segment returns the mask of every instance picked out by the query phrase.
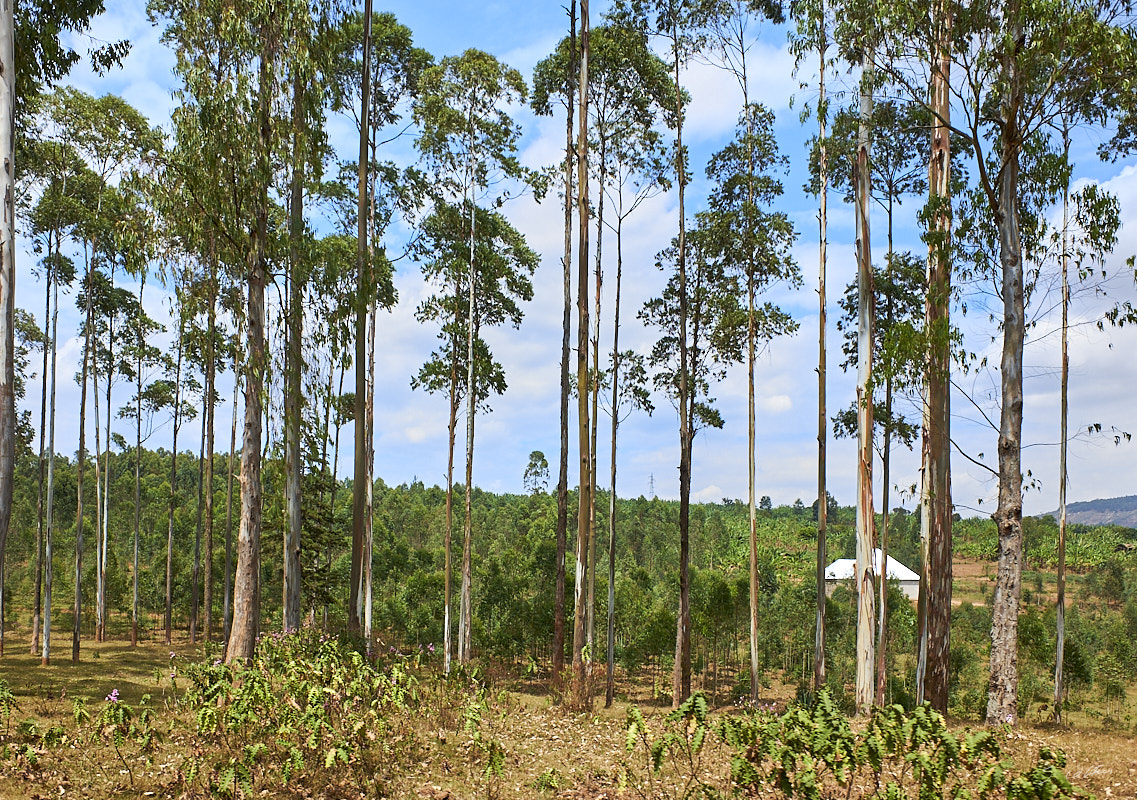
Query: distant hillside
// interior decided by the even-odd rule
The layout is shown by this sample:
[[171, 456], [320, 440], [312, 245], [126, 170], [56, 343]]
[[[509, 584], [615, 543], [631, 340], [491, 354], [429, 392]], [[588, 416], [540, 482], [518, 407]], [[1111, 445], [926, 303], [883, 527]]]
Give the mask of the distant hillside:
[[[1128, 496], [1067, 504], [1067, 517], [1069, 522], [1093, 525], [1116, 525], [1137, 528], [1137, 495]], [[1054, 511], [1049, 514], [1057, 518], [1058, 512]]]

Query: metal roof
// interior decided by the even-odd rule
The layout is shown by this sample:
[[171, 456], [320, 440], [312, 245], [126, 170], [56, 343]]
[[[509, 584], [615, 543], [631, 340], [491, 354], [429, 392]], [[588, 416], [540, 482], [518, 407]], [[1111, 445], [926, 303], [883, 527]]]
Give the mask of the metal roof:
[[[845, 558], [835, 560], [825, 569], [825, 579], [837, 581], [841, 580], [854, 579], [856, 572], [856, 559]], [[887, 578], [895, 578], [902, 582], [919, 581], [919, 575], [889, 555], [887, 559]], [[881, 554], [880, 548], [876, 548], [873, 552], [873, 564], [874, 574], [880, 572]]]

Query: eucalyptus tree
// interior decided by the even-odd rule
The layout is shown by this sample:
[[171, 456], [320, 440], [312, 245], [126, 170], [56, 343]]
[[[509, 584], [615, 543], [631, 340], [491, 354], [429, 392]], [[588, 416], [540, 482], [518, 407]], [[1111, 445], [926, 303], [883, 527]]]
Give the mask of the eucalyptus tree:
[[[911, 393], [919, 388], [905, 377], [922, 372], [923, 364], [918, 364], [922, 325], [917, 316], [923, 317], [923, 278], [913, 272], [912, 256], [895, 252], [893, 231], [896, 209], [907, 195], [921, 194], [927, 190], [927, 158], [925, 150], [929, 120], [925, 106], [887, 99], [873, 104], [869, 125], [873, 144], [871, 197], [886, 214], [887, 244], [884, 269], [874, 269], [874, 372], [873, 387], [883, 388], [883, 400], [872, 399], [874, 427], [881, 430], [881, 524], [878, 539], [883, 564], [887, 563], [890, 484], [891, 447], [894, 434], [899, 434], [903, 444], [911, 448], [915, 429], [901, 416], [894, 415], [894, 389]], [[842, 146], [853, 142], [860, 124], [860, 111], [851, 107], [838, 111], [833, 120], [833, 141], [830, 146], [831, 160], [851, 166], [856, 156], [851, 147]], [[878, 619], [876, 645], [876, 705], [884, 703], [887, 580], [878, 581]], [[843, 370], [856, 364], [858, 349], [853, 333], [851, 297], [855, 306], [855, 289], [852, 285], [840, 302], [843, 313], [837, 327], [845, 331]], [[856, 429], [856, 406], [841, 412], [834, 418], [836, 436], [849, 435]], [[852, 200], [851, 169], [836, 169], [833, 175], [833, 186], [846, 191], [846, 200]], [[815, 143], [810, 165], [816, 181], [817, 151]]]
[[[712, 382], [724, 378], [728, 365], [742, 362], [747, 315], [739, 300], [742, 291], [736, 275], [729, 274], [726, 261], [716, 250], [716, 232], [707, 214], [698, 216], [699, 225], [687, 239], [689, 261], [681, 266], [678, 238], [657, 257], [660, 270], [671, 268], [671, 273], [661, 295], [646, 302], [639, 314], [641, 320], [658, 330], [660, 335], [651, 352], [650, 363], [656, 369], [653, 379], [655, 386], [670, 399], [680, 415], [681, 451], [688, 460], [684, 490], [689, 504], [690, 454], [694, 438], [699, 430], [709, 427], [721, 428], [724, 422], [710, 395]], [[780, 312], [772, 309], [760, 326], [783, 330], [793, 323]], [[689, 641], [685, 659], [677, 663], [677, 687], [690, 686]], [[681, 538], [681, 574], [684, 565], [682, 555], [686, 549]]]
[[791, 12], [796, 21], [796, 29], [791, 38], [791, 50], [795, 56], [795, 70], [800, 69], [806, 58], [816, 52], [818, 59], [818, 93], [814, 108], [818, 126], [819, 270], [818, 294], [819, 298], [818, 415], [818, 488], [817, 545], [815, 571], [816, 589], [815, 643], [813, 665], [813, 682], [815, 691], [820, 691], [826, 682], [825, 634], [826, 628], [825, 570], [827, 565], [827, 520], [828, 516], [827, 455], [828, 424], [826, 407], [827, 363], [826, 333], [827, 313], [826, 279], [827, 271], [827, 205], [830, 180], [829, 157], [830, 138], [827, 134], [830, 101], [826, 88], [826, 75], [833, 65], [828, 52], [831, 46], [831, 30], [834, 24], [832, 7], [823, 0], [799, 0], [791, 5]]
[[[133, 532], [131, 642], [132, 648], [138, 644], [139, 588], [138, 582], [141, 517], [141, 460], [143, 439], [149, 437], [154, 412], [164, 404], [166, 385], [162, 382], [152, 389], [148, 399], [143, 385], [149, 383], [147, 372], [157, 367], [161, 360], [161, 351], [149, 341], [154, 334], [165, 329], [148, 316], [144, 309], [144, 294], [148, 270], [155, 251], [154, 242], [155, 232], [149, 209], [134, 195], [130, 214], [117, 225], [117, 238], [123, 253], [124, 268], [139, 279], [139, 288], [130, 331], [132, 338], [126, 341], [126, 358], [134, 357], [130, 367], [137, 386], [133, 406], [127, 405], [118, 412], [120, 417], [133, 419], [135, 423], [134, 474], [134, 527]], [[147, 405], [148, 417], [144, 417], [143, 404]], [[143, 431], [144, 425], [149, 429], [144, 438]], [[133, 187], [127, 190], [136, 195]]]
[[[48, 666], [50, 659], [52, 592], [53, 583], [54, 481], [57, 375], [58, 349], [59, 283], [72, 283], [75, 272], [73, 262], [61, 253], [61, 230], [65, 222], [60, 217], [60, 201], [66, 194], [66, 179], [60, 185], [53, 179], [46, 188], [33, 213], [32, 228], [46, 229], [48, 233], [46, 252], [42, 262], [49, 293], [45, 311], [43, 350], [44, 354], [43, 401], [42, 408], [50, 411], [45, 421], [41, 410], [40, 459], [40, 482], [37, 505], [36, 576], [36, 603], [32, 642], [34, 649], [36, 642], [36, 625], [41, 607], [41, 577], [43, 619], [41, 665]], [[44, 437], [46, 433], [46, 483], [44, 479]]]
[[479, 205], [486, 203], [497, 206], [507, 198], [509, 188], [530, 177], [516, 157], [521, 130], [505, 109], [509, 104], [524, 101], [528, 91], [522, 75], [485, 52], [471, 49], [461, 55], [448, 57], [422, 72], [419, 96], [414, 103], [414, 117], [422, 132], [416, 143], [441, 201], [457, 206], [468, 219], [466, 291], [467, 295], [466, 358], [465, 364], [467, 389], [465, 514], [458, 650], [458, 660], [463, 663], [470, 657], [471, 599], [471, 547], [474, 426], [477, 404], [468, 400], [478, 396], [475, 371], [478, 270], [492, 265], [479, 263], [477, 227]]
[[[415, 255], [422, 260], [424, 275], [437, 291], [416, 309], [417, 319], [439, 323], [442, 346], [433, 353], [411, 383], [430, 392], [447, 391], [449, 402], [446, 547], [448, 551], [457, 411], [462, 402], [487, 412], [490, 394], [503, 394], [506, 388], [505, 374], [481, 334], [482, 327], [508, 323], [519, 327], [523, 312], [519, 303], [532, 299], [531, 277], [539, 261], [522, 236], [499, 212], [478, 208], [475, 213], [474, 303], [472, 316], [468, 301], [469, 273], [469, 213], [464, 207], [439, 204], [424, 222]], [[467, 597], [470, 565], [469, 506], [463, 543], [463, 598]], [[469, 487], [472, 476], [468, 443], [466, 483]], [[474, 340], [473, 363], [466, 345], [471, 335]], [[450, 619], [448, 595], [444, 599], [444, 620]], [[469, 654], [469, 644], [459, 641], [459, 652]]]
[[[15, 172], [7, 169], [0, 172], [0, 197], [3, 203], [2, 224], [0, 228], [0, 338], [0, 593], [4, 591], [3, 573], [5, 548], [11, 520], [14, 483], [16, 427], [15, 394], [15, 267]], [[0, 6], [0, 157], [8, 164], [14, 163], [15, 147], [14, 121], [17, 98], [15, 80], [16, 73], [14, 1]], [[2, 652], [2, 626], [0, 626], [0, 652]]]
[[[924, 99], [930, 70], [944, 75], [944, 65], [962, 72], [960, 81], [942, 81], [938, 91], [951, 98], [952, 119], [936, 117], [973, 156], [983, 211], [993, 219], [996, 228], [1001, 299], [1003, 303], [999, 439], [999, 503], [994, 515], [999, 533], [999, 561], [992, 607], [990, 675], [987, 722], [1014, 722], [1017, 718], [1017, 638], [1022, 565], [1022, 501], [1021, 434], [1023, 409], [1022, 364], [1026, 325], [1025, 300], [1023, 206], [1028, 200], [1021, 178], [1032, 138], [1064, 114], [1072, 124], [1103, 122], [1114, 98], [1130, 93], [1126, 80], [1137, 60], [1137, 37], [1126, 23], [1129, 6], [1121, 1], [1044, 0], [1036, 3], [1004, 0], [980, 15], [959, 13], [952, 5], [930, 19], [926, 8], [902, 1], [884, 9], [885, 57], [893, 82], [902, 82], [909, 96]], [[927, 66], [929, 52], [937, 54], [932, 67]], [[930, 174], [934, 185], [942, 176]]]
[[[606, 372], [611, 393], [607, 411], [611, 418], [610, 451], [608, 574], [605, 707], [610, 708], [614, 702], [615, 622], [616, 600], [615, 588], [616, 575], [617, 507], [617, 437], [619, 425], [635, 409], [651, 413], [655, 410], [650, 398], [648, 373], [643, 355], [630, 349], [619, 352], [620, 290], [622, 266], [618, 260], [614, 312], [613, 350], [610, 356], [610, 366]], [[602, 374], [596, 382], [603, 383]]]
[[673, 679], [673, 703], [677, 706], [690, 695], [690, 651], [691, 647], [689, 565], [690, 481], [692, 425], [696, 415], [694, 408], [687, 408], [689, 400], [698, 394], [687, 384], [695, 381], [693, 361], [689, 360], [687, 305], [691, 296], [687, 286], [686, 188], [689, 178], [683, 135], [686, 101], [681, 83], [681, 73], [706, 45], [707, 27], [715, 10], [713, 0], [617, 0], [611, 14], [613, 20], [639, 28], [662, 40], [666, 49], [672, 76], [672, 89], [675, 99], [675, 140], [673, 170], [676, 177], [678, 208], [678, 234], [675, 241], [674, 256], [676, 286], [673, 291], [677, 304], [678, 318], [675, 325], [677, 363], [675, 397], [678, 405], [680, 450], [679, 477], [680, 510], [679, 515], [679, 608], [677, 616], [676, 652]]
[[[16, 158], [17, 126], [24, 124], [28, 105], [37, 99], [45, 87], [64, 77], [81, 56], [59, 39], [60, 31], [85, 32], [92, 18], [104, 10], [103, 0], [71, 0], [67, 2], [24, 2], [18, 10], [14, 1], [0, 6], [0, 158], [12, 168], [3, 171], [0, 192], [4, 205], [0, 230], [0, 595], [4, 589], [4, 558], [12, 511], [17, 429], [15, 398], [16, 393], [15, 296], [16, 178], [19, 165]], [[92, 61], [98, 68], [106, 68], [121, 59], [129, 46], [124, 42], [114, 42], [95, 48], [91, 53]], [[3, 650], [3, 626], [0, 622], [0, 655]]]
[[[1057, 549], [1056, 643], [1053, 717], [1060, 722], [1065, 711], [1067, 687], [1065, 677], [1065, 616], [1067, 513], [1066, 496], [1069, 477], [1067, 470], [1069, 398], [1068, 394], [1069, 372], [1069, 308], [1071, 300], [1071, 279], [1084, 281], [1101, 268], [1101, 277], [1105, 277], [1104, 258], [1115, 246], [1120, 225], [1120, 208], [1117, 197], [1090, 183], [1071, 196], [1072, 164], [1070, 160], [1070, 130], [1061, 124], [1064, 170], [1062, 193], [1062, 229], [1052, 237], [1060, 240], [1058, 256], [1061, 274], [1060, 439], [1058, 498], [1059, 534]], [[1071, 216], [1071, 199], [1075, 208]]]
[[279, 113], [291, 88], [288, 81], [313, 54], [306, 46], [317, 10], [301, 0], [246, 7], [237, 15], [226, 0], [204, 3], [183, 3], [178, 0], [152, 0], [150, 14], [167, 20], [164, 38], [175, 50], [182, 86], [176, 91], [175, 130], [180, 124], [201, 155], [196, 164], [216, 169], [218, 189], [192, 199], [199, 208], [212, 216], [211, 223], [233, 259], [232, 267], [242, 275], [246, 290], [244, 321], [246, 359], [244, 363], [245, 418], [241, 465], [241, 510], [232, 628], [226, 652], [227, 662], [243, 661], [252, 655], [260, 621], [260, 541], [263, 495], [260, 471], [262, 438], [262, 395], [267, 364], [265, 336], [265, 286], [275, 245], [269, 223], [274, 158], [282, 150], [292, 122]]
[[[612, 24], [589, 28], [589, 86], [588, 127], [592, 157], [590, 168], [596, 179], [598, 191], [594, 214], [596, 223], [594, 319], [591, 332], [592, 374], [599, 375], [601, 311], [600, 303], [603, 278], [603, 240], [605, 228], [612, 226], [605, 217], [606, 200], [618, 180], [625, 177], [620, 167], [621, 162], [636, 158], [639, 151], [658, 148], [659, 135], [654, 129], [659, 121], [673, 122], [665, 113], [674, 106], [667, 64], [651, 51], [645, 32], [627, 25]], [[560, 42], [555, 52], [538, 64], [535, 70], [533, 104], [538, 113], [552, 114], [552, 99], [573, 89], [576, 56], [574, 39], [569, 36]], [[595, 536], [591, 536], [588, 563], [587, 637], [590, 650], [594, 650], [593, 597], [595, 573]], [[599, 385], [595, 379], [591, 384], [590, 436], [591, 472], [596, 473]], [[589, 508], [590, 530], [595, 528], [595, 499], [593, 495]]]
[[[373, 370], [373, 352], [368, 356], [367, 337], [368, 319], [373, 330], [379, 287], [389, 283], [389, 275], [374, 265], [387, 266], [387, 260], [373, 258], [377, 240], [383, 237], [390, 218], [389, 207], [397, 204], [405, 214], [418, 205], [417, 188], [408, 193], [400, 189], [416, 184], [413, 171], [404, 172], [405, 182], [394, 178], [393, 165], [376, 163], [381, 131], [399, 123], [404, 104], [415, 94], [422, 70], [433, 61], [427, 51], [414, 47], [411, 32], [390, 13], [373, 13], [368, 0], [361, 15], [348, 14], [329, 33], [329, 42], [323, 47], [328, 57], [329, 92], [333, 109], [347, 112], [354, 117], [359, 135], [359, 151], [356, 163], [356, 208], [353, 216], [356, 233], [357, 292], [354, 300], [355, 376], [355, 475], [353, 491], [353, 529], [348, 613], [349, 629], [360, 630], [364, 613], [364, 567], [371, 537], [371, 514], [367, 496], [372, 479], [368, 465], [372, 457], [373, 433], [368, 426], [371, 413], [367, 377]], [[384, 170], [384, 179], [376, 179], [376, 169]], [[369, 224], [376, 227], [368, 244]], [[377, 204], [385, 209], [384, 213], [374, 214]], [[380, 187], [387, 189], [386, 196], [378, 197]], [[391, 196], [401, 201], [391, 205]], [[397, 132], [386, 140], [398, 138]]]
[[[954, 15], [950, 45], [942, 60], [965, 74], [961, 88], [944, 88], [958, 94], [950, 102], [956, 112], [950, 131], [974, 157], [980, 208], [993, 219], [1000, 289], [1003, 306], [999, 439], [999, 506], [994, 516], [999, 530], [999, 562], [993, 606], [991, 662], [987, 721], [1014, 722], [1017, 717], [1017, 622], [1022, 563], [1021, 494], [1022, 356], [1026, 325], [1024, 309], [1027, 283], [1023, 262], [1035, 233], [1029, 228], [1033, 189], [1027, 184], [1046, 185], [1053, 173], [1035, 152], [1045, 127], [1062, 118], [1072, 125], [1104, 122], [1115, 98], [1130, 94], [1125, 78], [1137, 57], [1137, 39], [1124, 22], [1127, 6], [1116, 3], [1049, 2], [1027, 6], [1014, 0], [998, 6], [996, 15], [979, 18]], [[904, 22], [911, 19], [912, 10], [902, 6], [893, 11]], [[921, 28], [922, 40], [930, 38]]]
[[647, 200], [663, 191], [670, 185], [663, 162], [659, 134], [654, 130], [644, 134], [615, 139], [611, 148], [616, 154], [611, 170], [612, 180], [607, 192], [613, 199], [615, 223], [609, 223], [616, 237], [616, 272], [614, 294], [612, 351], [610, 355], [611, 397], [609, 408], [611, 419], [610, 453], [608, 626], [606, 692], [606, 708], [612, 704], [614, 690], [615, 612], [615, 547], [617, 526], [616, 479], [617, 433], [621, 418], [620, 408], [627, 407], [626, 414], [634, 407], [652, 412], [651, 400], [641, 392], [647, 378], [642, 355], [630, 350], [620, 350], [621, 301], [623, 280], [623, 222]]
[[559, 687], [563, 681], [565, 629], [565, 559], [567, 547], [568, 497], [569, 402], [570, 388], [569, 366], [572, 319], [571, 309], [572, 235], [575, 154], [574, 139], [574, 118], [577, 69], [577, 0], [571, 0], [567, 12], [569, 19], [569, 67], [561, 76], [563, 81], [559, 86], [551, 87], [540, 77], [540, 65], [548, 63], [548, 59], [541, 62], [534, 77], [534, 89], [531, 104], [538, 114], [552, 114], [552, 105], [548, 101], [548, 90], [554, 88], [565, 110], [565, 155], [563, 161], [563, 179], [564, 239], [562, 260], [563, 290], [562, 339], [561, 345], [559, 422], [560, 444], [558, 466], [554, 604], [554, 624], [552, 650], [552, 678], [554, 687]]
[[875, 535], [872, 476], [873, 458], [873, 407], [871, 386], [873, 369], [874, 305], [873, 271], [870, 238], [871, 150], [870, 134], [875, 75], [872, 65], [873, 32], [858, 30], [855, 46], [860, 50], [862, 71], [859, 82], [859, 108], [856, 155], [853, 172], [855, 199], [855, 240], [858, 292], [858, 319], [857, 424], [858, 436], [856, 525], [856, 550], [857, 630], [855, 650], [856, 677], [855, 698], [858, 713], [867, 714], [871, 711], [875, 685], [873, 670], [875, 666], [873, 635], [874, 631], [873, 550]]
[[576, 156], [577, 268], [577, 397], [579, 477], [578, 486], [578, 528], [574, 596], [573, 658], [572, 706], [583, 710], [591, 707], [591, 695], [587, 677], [590, 659], [585, 652], [587, 610], [583, 611], [590, 544], [594, 534], [590, 512], [595, 485], [590, 448], [589, 411], [587, 400], [589, 330], [588, 283], [589, 235], [589, 150], [588, 123], [589, 113], [590, 9], [588, 0], [581, 0], [581, 31], [577, 86], [578, 103]]
[[42, 602], [45, 473], [47, 460], [46, 439], [49, 428], [47, 413], [49, 361], [54, 355], [57, 340], [52, 332], [53, 289], [60, 280], [68, 287], [73, 283], [76, 271], [73, 260], [64, 254], [62, 248], [64, 236], [71, 238], [86, 215], [82, 207], [84, 190], [90, 188], [90, 171], [68, 144], [60, 139], [58, 130], [41, 116], [25, 132], [21, 153], [23, 164], [20, 181], [23, 198], [36, 193], [38, 197], [31, 209], [25, 209], [26, 231], [32, 238], [32, 251], [38, 257], [45, 288], [45, 307], [42, 333], [38, 342], [42, 353], [39, 473], [37, 488], [37, 529], [31, 647], [33, 655], [38, 652]]
[[[774, 114], [761, 105], [748, 105], [740, 116], [734, 140], [712, 157], [705, 172], [713, 187], [702, 222], [708, 233], [709, 248], [730, 273], [740, 278], [746, 298], [746, 357], [748, 380], [748, 451], [750, 526], [750, 574], [751, 700], [756, 703], [759, 689], [757, 537], [754, 496], [755, 474], [755, 369], [759, 344], [766, 344], [773, 334], [796, 332], [797, 325], [768, 304], [758, 307], [758, 295], [772, 284], [783, 282], [796, 286], [801, 284], [800, 270], [789, 251], [797, 236], [786, 214], [769, 210], [769, 206], [784, 192], [776, 173], [785, 169], [787, 159], [779, 154], [773, 130]], [[772, 319], [784, 317], [786, 323], [768, 327]]]
[[[84, 299], [90, 303], [79, 306], [83, 313], [84, 363], [89, 367], [95, 396], [96, 460], [97, 531], [96, 536], [96, 639], [105, 638], [106, 613], [106, 551], [108, 534], [109, 454], [111, 414], [111, 387], [118, 372], [115, 363], [116, 336], [122, 336], [116, 324], [118, 314], [129, 302], [114, 286], [114, 276], [123, 254], [116, 240], [116, 222], [122, 222], [130, 207], [116, 186], [131, 173], [151, 163], [161, 143], [161, 133], [150, 127], [145, 117], [119, 97], [108, 95], [97, 99], [71, 88], [60, 88], [51, 97], [46, 108], [64, 140], [68, 141], [93, 174], [84, 205], [87, 215], [81, 226], [85, 264]], [[106, 382], [107, 447], [103, 454], [102, 476], [99, 472], [99, 426], [97, 381], [101, 376]], [[79, 424], [82, 431], [86, 424], [86, 408], [81, 399]], [[76, 493], [82, 498], [83, 486], [81, 470]], [[80, 375], [85, 388], [88, 369]], [[73, 642], [73, 658], [77, 658], [76, 646]]]
[[[745, 202], [751, 206], [756, 202], [754, 190], [757, 166], [753, 147], [755, 132], [752, 128], [749, 70], [749, 59], [755, 40], [752, 32], [756, 17], [780, 23], [784, 22], [784, 9], [780, 0], [720, 0], [709, 22], [711, 32], [709, 40], [718, 65], [734, 76], [742, 93], [742, 117], [746, 122], [746, 141], [750, 142], [745, 167], [747, 185]], [[755, 349], [755, 311], [753, 291], [748, 291], [748, 497], [750, 552], [750, 623], [751, 703], [757, 703], [759, 687], [758, 627], [759, 623], [757, 545], [755, 394], [754, 377]]]

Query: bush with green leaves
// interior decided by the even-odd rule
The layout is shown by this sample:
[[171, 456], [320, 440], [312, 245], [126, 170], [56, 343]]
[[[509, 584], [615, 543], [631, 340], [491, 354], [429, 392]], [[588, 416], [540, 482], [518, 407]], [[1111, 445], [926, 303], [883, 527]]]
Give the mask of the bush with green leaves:
[[187, 781], [201, 783], [208, 793], [232, 794], [277, 780], [283, 787], [343, 771], [364, 786], [373, 786], [383, 772], [378, 766], [407, 762], [416, 745], [408, 720], [418, 701], [418, 682], [414, 674], [421, 651], [408, 656], [394, 651], [371, 659], [343, 639], [306, 631], [262, 636], [254, 658], [244, 666], [229, 666], [217, 659], [192, 665], [185, 671], [190, 683], [182, 702], [193, 715], [204, 755], [186, 769]]
[[[795, 705], [779, 716], [763, 710], [724, 717], [716, 727], [708, 720], [706, 698], [699, 692], [668, 716], [661, 734], [653, 735], [651, 727], [636, 707], [629, 708], [626, 741], [629, 758], [623, 773], [623, 786], [643, 797], [664, 796], [714, 798], [737, 796], [817, 800], [855, 796], [885, 800], [936, 800], [940, 798], [978, 798], [982, 800], [1065, 800], [1083, 796], [1064, 775], [1065, 757], [1061, 752], [1041, 747], [1033, 763], [1019, 774], [1001, 752], [999, 731], [988, 728], [956, 734], [948, 729], [943, 716], [926, 704], [907, 713], [899, 704], [877, 710], [866, 726], [856, 729], [827, 691], [821, 691], [811, 706]], [[727, 759], [707, 758], [711, 747], [725, 748]]]

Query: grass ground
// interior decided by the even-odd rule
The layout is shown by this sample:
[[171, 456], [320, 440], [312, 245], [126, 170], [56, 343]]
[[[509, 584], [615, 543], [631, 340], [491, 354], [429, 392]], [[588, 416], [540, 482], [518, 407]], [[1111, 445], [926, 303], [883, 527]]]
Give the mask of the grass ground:
[[[170, 674], [204, 652], [181, 638], [171, 647], [151, 640], [134, 649], [122, 642], [84, 643], [82, 662], [73, 665], [68, 657], [46, 667], [11, 639], [0, 668], [17, 705], [2, 733], [4, 759], [0, 763], [0, 798], [163, 797], [203, 796], [200, 786], [186, 779], [187, 764], [200, 743], [192, 736], [193, 714], [178, 707]], [[385, 796], [434, 798], [519, 797], [611, 798], [636, 795], [620, 788], [621, 777], [630, 760], [625, 750], [626, 701], [604, 710], [602, 698], [591, 713], [567, 713], [555, 704], [543, 683], [518, 681], [503, 673], [488, 676], [476, 731], [468, 725], [469, 701], [450, 702], [440, 695], [424, 702], [420, 710], [384, 735], [405, 739], [397, 762], [368, 767], [384, 774], [360, 781], [342, 775], [331, 781], [301, 780], [286, 791], [270, 779], [274, 766], [269, 763], [254, 795], [316, 798]], [[1006, 752], [1020, 763], [1028, 763], [1042, 747], [1060, 747], [1069, 757], [1067, 773], [1076, 785], [1101, 797], [1137, 797], [1137, 743], [1131, 733], [1082, 727], [1062, 728], [1025, 722], [1017, 730], [1000, 732]], [[122, 701], [136, 707], [149, 695], [160, 735], [150, 753], [141, 753], [128, 742], [118, 749], [97, 723], [77, 726], [73, 718], [74, 699], [83, 697], [93, 710], [116, 688]], [[32, 730], [47, 731], [59, 728], [59, 740], [38, 747], [34, 766], [15, 746]], [[725, 754], [711, 749], [701, 767], [709, 777], [730, 774]], [[648, 705], [641, 707], [650, 724], [659, 727], [668, 710]], [[621, 683], [618, 694], [647, 699], [642, 687]], [[492, 769], [487, 742], [496, 742], [501, 754], [500, 770]], [[782, 706], [789, 689], [777, 685], [766, 700]], [[731, 707], [722, 707], [715, 714], [732, 714]]]

